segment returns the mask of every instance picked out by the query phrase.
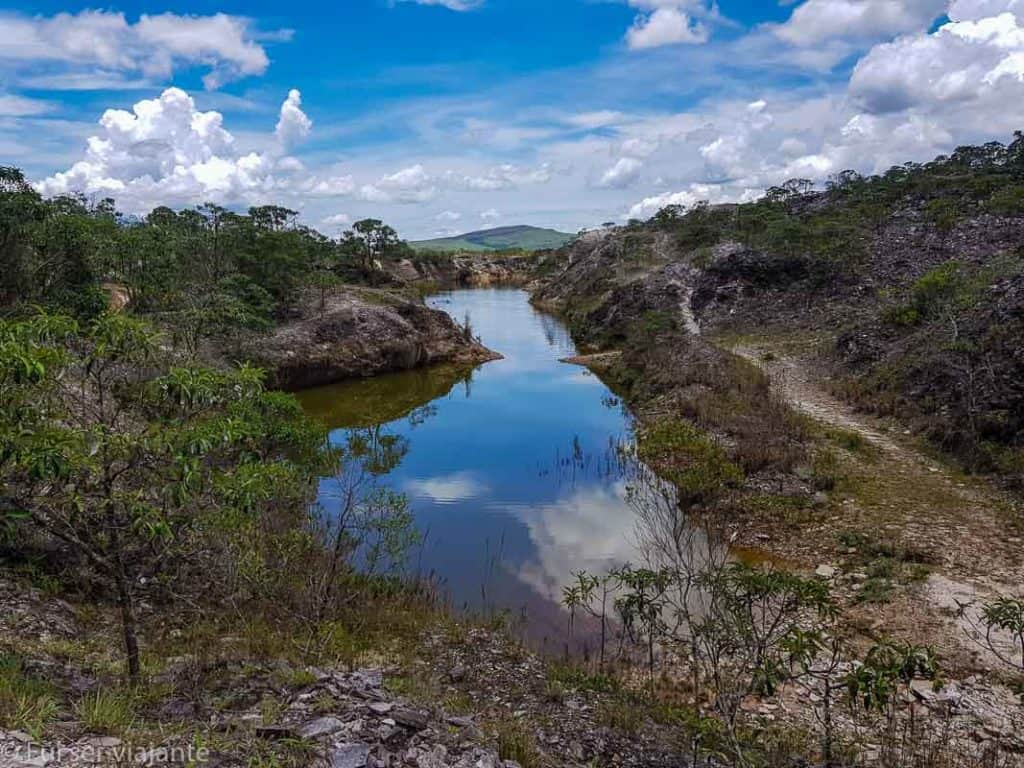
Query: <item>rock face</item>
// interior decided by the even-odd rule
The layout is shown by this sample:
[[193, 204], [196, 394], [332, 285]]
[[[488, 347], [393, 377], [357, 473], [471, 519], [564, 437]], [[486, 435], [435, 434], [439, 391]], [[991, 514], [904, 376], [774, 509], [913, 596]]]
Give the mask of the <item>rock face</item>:
[[434, 260], [421, 259], [416, 261], [405, 259], [385, 265], [384, 269], [392, 278], [402, 283], [433, 282], [449, 287], [485, 287], [502, 285], [509, 286], [521, 285], [527, 282], [536, 260], [529, 256], [492, 256], [477, 254], [466, 254], [446, 258], [440, 257]]
[[471, 337], [444, 312], [383, 292], [362, 289], [344, 291], [328, 298], [322, 311], [314, 300], [302, 316], [281, 325], [269, 335], [250, 339], [233, 356], [260, 366], [268, 371], [270, 386], [291, 391], [437, 363], [477, 364], [501, 358]]

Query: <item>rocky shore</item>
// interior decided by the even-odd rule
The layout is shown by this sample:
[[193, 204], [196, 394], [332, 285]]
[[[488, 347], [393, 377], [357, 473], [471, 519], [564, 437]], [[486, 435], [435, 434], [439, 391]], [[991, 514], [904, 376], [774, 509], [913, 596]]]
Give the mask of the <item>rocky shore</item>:
[[291, 391], [328, 384], [351, 378], [361, 378], [439, 363], [477, 364], [500, 359], [500, 355], [486, 348], [447, 314], [393, 292], [364, 288], [345, 288], [326, 296], [323, 307], [313, 298], [306, 302], [300, 316], [286, 321], [268, 335], [248, 338], [237, 351], [228, 350], [226, 354], [266, 368], [270, 386]]

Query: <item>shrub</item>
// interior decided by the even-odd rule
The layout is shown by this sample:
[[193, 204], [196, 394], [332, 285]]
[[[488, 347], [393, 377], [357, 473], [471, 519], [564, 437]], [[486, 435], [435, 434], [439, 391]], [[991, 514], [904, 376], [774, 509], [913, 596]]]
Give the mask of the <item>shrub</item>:
[[934, 268], [915, 282], [911, 290], [911, 307], [922, 316], [931, 316], [939, 312], [941, 308], [953, 300], [965, 284], [963, 267], [958, 261], [949, 261]]
[[677, 488], [682, 496], [693, 502], [707, 501], [720, 493], [728, 486], [737, 485], [743, 481], [743, 474], [740, 468], [729, 460], [724, 451], [707, 435], [688, 423], [672, 418], [658, 423], [645, 435], [640, 444], [640, 456], [642, 460], [658, 468]]

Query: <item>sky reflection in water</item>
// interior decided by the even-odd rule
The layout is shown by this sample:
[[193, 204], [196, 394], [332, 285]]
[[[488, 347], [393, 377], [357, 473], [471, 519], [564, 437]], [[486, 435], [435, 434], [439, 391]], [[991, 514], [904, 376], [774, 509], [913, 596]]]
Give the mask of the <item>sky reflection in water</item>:
[[[633, 513], [625, 501], [625, 481], [616, 446], [631, 439], [629, 422], [619, 403], [598, 379], [582, 368], [558, 362], [576, 351], [567, 331], [559, 321], [532, 308], [522, 290], [458, 290], [432, 298], [431, 303], [462, 322], [468, 314], [476, 335], [506, 358], [473, 371], [441, 367], [343, 384], [302, 393], [303, 405], [332, 426], [332, 440], [343, 443], [347, 428], [377, 425], [407, 441], [408, 454], [386, 478], [387, 485], [408, 495], [419, 529], [427, 534], [426, 544], [413, 556], [419, 568], [440, 578], [454, 605], [507, 611], [524, 618], [527, 635], [536, 643], [557, 646], [564, 640], [565, 615], [559, 604], [561, 589], [579, 569], [598, 571], [636, 558]], [[330, 479], [321, 485], [321, 501], [329, 510], [333, 504]]]

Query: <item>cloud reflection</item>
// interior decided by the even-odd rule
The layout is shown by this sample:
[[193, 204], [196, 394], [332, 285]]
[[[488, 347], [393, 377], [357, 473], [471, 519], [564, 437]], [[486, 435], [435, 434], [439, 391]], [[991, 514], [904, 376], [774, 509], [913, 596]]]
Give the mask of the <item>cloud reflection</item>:
[[427, 499], [437, 504], [452, 504], [482, 497], [489, 492], [489, 487], [470, 472], [459, 472], [451, 474], [433, 477], [412, 479], [405, 482], [403, 488], [408, 495], [414, 498]]

